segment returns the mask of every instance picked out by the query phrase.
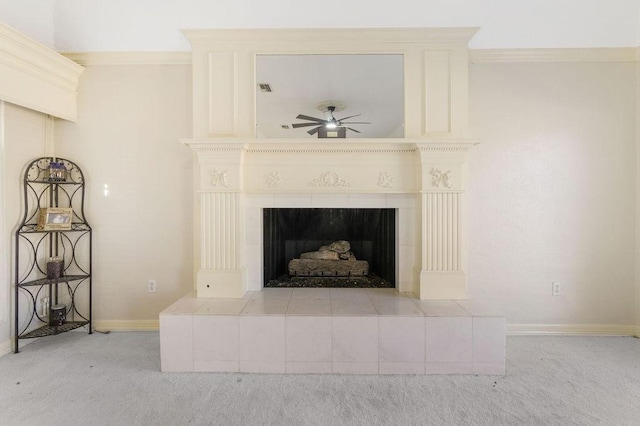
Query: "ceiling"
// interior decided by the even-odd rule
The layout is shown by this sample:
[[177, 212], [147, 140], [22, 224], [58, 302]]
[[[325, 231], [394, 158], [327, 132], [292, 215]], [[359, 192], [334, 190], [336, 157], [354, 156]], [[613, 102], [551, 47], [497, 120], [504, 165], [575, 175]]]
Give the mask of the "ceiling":
[[[296, 119], [298, 113], [324, 119], [324, 114], [317, 106], [328, 101], [338, 101], [345, 105], [344, 109], [333, 114], [338, 119], [343, 117], [362, 114], [346, 121], [370, 122], [372, 124], [354, 124], [349, 126], [361, 132], [357, 133], [347, 130], [346, 138], [383, 138], [403, 136], [404, 103], [403, 58], [401, 54], [375, 55], [258, 55], [256, 61], [256, 117], [258, 138], [317, 138], [306, 133], [315, 127], [291, 128], [291, 123], [309, 123], [309, 121]], [[264, 82], [271, 86], [272, 92], [262, 92], [257, 86]], [[289, 125], [290, 129], [283, 129], [281, 125]]]

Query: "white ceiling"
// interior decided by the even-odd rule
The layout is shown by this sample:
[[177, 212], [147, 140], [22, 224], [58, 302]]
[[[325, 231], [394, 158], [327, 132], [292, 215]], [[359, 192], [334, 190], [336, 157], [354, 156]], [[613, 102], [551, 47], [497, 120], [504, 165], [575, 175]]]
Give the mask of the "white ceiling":
[[362, 133], [357, 133], [347, 130], [347, 138], [372, 138], [403, 137], [404, 102], [403, 89], [403, 55], [258, 55], [256, 62], [257, 83], [269, 83], [272, 89], [270, 93], [261, 92], [256, 86], [256, 117], [258, 138], [318, 138], [307, 133], [312, 127], [282, 129], [281, 126], [296, 123], [309, 123], [309, 121], [296, 119], [297, 114], [301, 114], [324, 119], [324, 114], [316, 107], [324, 101], [336, 100], [346, 105], [345, 109], [334, 114], [337, 119], [358, 114], [362, 115], [348, 120], [372, 123], [348, 125]]

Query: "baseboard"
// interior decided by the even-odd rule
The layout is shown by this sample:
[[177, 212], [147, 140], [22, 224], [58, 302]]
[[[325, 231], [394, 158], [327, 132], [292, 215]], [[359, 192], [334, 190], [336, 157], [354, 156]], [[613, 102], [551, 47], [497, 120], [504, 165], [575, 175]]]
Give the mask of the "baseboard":
[[159, 331], [159, 320], [101, 320], [99, 321], [94, 321], [93, 325], [93, 329], [101, 332], [110, 331]]
[[3, 342], [0, 342], [0, 356], [3, 356], [8, 354], [12, 352], [13, 350], [13, 339], [10, 339]]
[[595, 336], [639, 336], [640, 328], [632, 325], [615, 325], [593, 324], [507, 324], [507, 335], [519, 335], [523, 336], [530, 335], [553, 335], [576, 336], [580, 335]]

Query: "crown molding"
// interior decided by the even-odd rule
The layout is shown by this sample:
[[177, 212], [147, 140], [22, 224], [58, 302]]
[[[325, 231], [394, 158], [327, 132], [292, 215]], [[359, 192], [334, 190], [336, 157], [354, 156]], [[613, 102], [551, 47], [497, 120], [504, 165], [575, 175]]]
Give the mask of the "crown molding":
[[85, 66], [94, 66], [98, 65], [103, 66], [126, 65], [192, 65], [192, 52], [188, 51], [182, 52], [174, 52], [62, 52], [62, 55], [76, 63]]
[[469, 51], [469, 61], [472, 63], [506, 63], [529, 62], [637, 62], [640, 58], [640, 48], [632, 47], [626, 48], [560, 48], [538, 49], [478, 49]]
[[454, 28], [443, 27], [439, 28], [264, 28], [242, 29], [182, 29], [183, 33], [192, 44], [205, 44], [213, 42], [302, 42], [316, 42], [324, 44], [365, 43], [369, 44], [373, 41], [380, 43], [402, 43], [435, 44], [467, 43], [480, 28], [474, 27], [464, 27]]
[[28, 108], [68, 120], [75, 120], [77, 113], [76, 98], [80, 75], [84, 71], [83, 67], [41, 44], [21, 34], [10, 27], [0, 22], [0, 79], [4, 84], [0, 85], [0, 99]]
[[573, 336], [577, 335], [596, 336], [638, 336], [638, 332], [640, 332], [640, 328], [633, 325], [617, 325], [595, 324], [507, 324], [507, 335], [556, 335]]

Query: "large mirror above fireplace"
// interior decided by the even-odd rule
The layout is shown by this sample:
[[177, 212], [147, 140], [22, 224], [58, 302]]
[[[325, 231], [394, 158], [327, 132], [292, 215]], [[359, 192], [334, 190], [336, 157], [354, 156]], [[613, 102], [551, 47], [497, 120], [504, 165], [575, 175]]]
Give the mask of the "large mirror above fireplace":
[[326, 132], [317, 132], [317, 122], [297, 118], [300, 114], [314, 118], [325, 119], [328, 109], [333, 107], [335, 118], [351, 117], [345, 120], [343, 138], [402, 138], [404, 134], [404, 98], [403, 55], [399, 54], [285, 55], [256, 55], [256, 138], [326, 138]]

